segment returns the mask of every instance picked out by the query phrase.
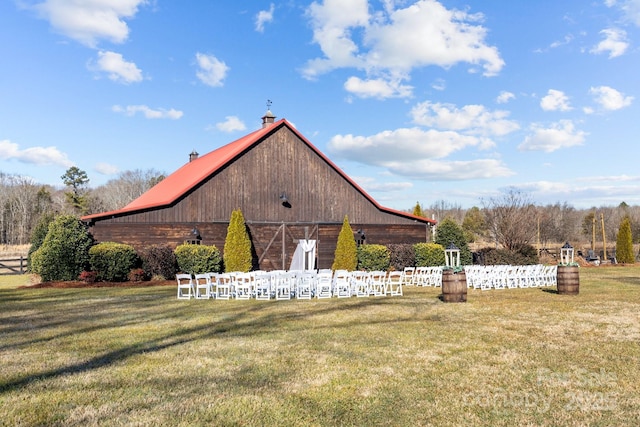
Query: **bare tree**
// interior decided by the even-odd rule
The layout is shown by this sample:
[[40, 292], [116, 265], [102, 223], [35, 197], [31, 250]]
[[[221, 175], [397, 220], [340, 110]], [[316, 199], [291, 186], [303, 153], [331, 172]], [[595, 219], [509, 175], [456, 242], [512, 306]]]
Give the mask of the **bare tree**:
[[434, 218], [438, 221], [441, 221], [446, 218], [452, 218], [456, 223], [461, 224], [463, 223], [465, 214], [465, 210], [458, 204], [448, 202], [444, 200], [438, 200], [431, 205], [428, 209], [423, 211], [425, 216], [429, 217]]
[[143, 171], [138, 169], [131, 171], [125, 171], [119, 174], [118, 178], [109, 181], [104, 185], [93, 191], [92, 200], [90, 204], [93, 211], [99, 211], [120, 209], [141, 195], [163, 179], [166, 175], [153, 169]]
[[481, 201], [484, 208], [487, 225], [496, 243], [501, 245], [508, 250], [518, 250], [534, 241], [536, 234], [536, 208], [531, 201], [529, 195], [517, 189], [512, 188], [501, 196]]

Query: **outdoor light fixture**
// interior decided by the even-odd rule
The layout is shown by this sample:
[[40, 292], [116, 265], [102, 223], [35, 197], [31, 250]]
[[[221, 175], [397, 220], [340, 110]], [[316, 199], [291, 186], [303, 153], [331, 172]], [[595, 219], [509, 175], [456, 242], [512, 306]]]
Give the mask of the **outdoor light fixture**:
[[286, 192], [282, 192], [282, 193], [279, 198], [283, 206], [287, 208], [291, 208], [291, 205], [288, 198], [286, 194]]
[[460, 267], [460, 250], [452, 241], [445, 250], [445, 262], [447, 267]]
[[560, 251], [560, 264], [563, 265], [569, 265], [574, 263], [574, 248], [568, 243], [570, 242], [566, 242], [562, 247]]
[[191, 234], [193, 235], [196, 240], [201, 240], [202, 238], [200, 232], [198, 228], [194, 226], [195, 227], [191, 230]]

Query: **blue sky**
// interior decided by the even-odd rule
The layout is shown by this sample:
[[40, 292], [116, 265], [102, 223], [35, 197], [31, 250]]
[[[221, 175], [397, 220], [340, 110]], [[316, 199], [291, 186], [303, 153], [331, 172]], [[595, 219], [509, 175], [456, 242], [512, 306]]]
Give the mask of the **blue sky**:
[[62, 186], [60, 177], [72, 164], [86, 171], [94, 188], [128, 170], [153, 169], [170, 174], [186, 162], [192, 149], [204, 154], [259, 128], [268, 100], [276, 117], [287, 119], [382, 205], [409, 210], [418, 201], [425, 207], [442, 200], [468, 208], [513, 186], [529, 193], [537, 204], [566, 202], [578, 208], [626, 203], [640, 205], [640, 173], [637, 141], [640, 134], [639, 92], [640, 0], [441, 1], [389, 0], [259, 1], [239, 2], [140, 0], [15, 0], [0, 2], [0, 172], [31, 177], [35, 182]]

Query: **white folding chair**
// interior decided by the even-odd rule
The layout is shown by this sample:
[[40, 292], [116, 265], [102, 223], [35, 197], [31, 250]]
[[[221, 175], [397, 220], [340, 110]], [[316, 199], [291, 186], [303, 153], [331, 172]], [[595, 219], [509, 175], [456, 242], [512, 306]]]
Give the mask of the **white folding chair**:
[[275, 275], [276, 282], [275, 287], [275, 300], [290, 300], [292, 292], [295, 288], [295, 284], [296, 274], [293, 272], [286, 272]]
[[229, 300], [233, 292], [233, 278], [229, 273], [218, 274], [218, 280], [216, 288], [216, 299]]
[[346, 298], [351, 296], [351, 290], [350, 275], [348, 271], [344, 270], [337, 270], [334, 274], [333, 283], [333, 289], [334, 295], [340, 298]]
[[267, 272], [263, 271], [256, 271], [255, 273], [254, 282], [255, 296], [257, 300], [270, 300], [272, 295], [271, 281], [270, 276]]
[[200, 274], [196, 274], [194, 278], [195, 286], [195, 299], [209, 299], [211, 296], [211, 281], [209, 273], [204, 273]]
[[251, 298], [253, 290], [253, 278], [251, 274], [242, 272], [235, 274], [235, 279], [234, 283], [235, 291], [235, 298], [242, 300], [247, 300]]
[[351, 295], [354, 295], [358, 297], [369, 297], [369, 280], [368, 273], [363, 271], [355, 271], [350, 274], [351, 280]]
[[406, 286], [413, 286], [415, 283], [416, 276], [415, 278], [416, 267], [405, 267], [403, 270], [401, 278], [402, 284]]
[[370, 283], [369, 281], [371, 295], [376, 296], [385, 296], [386, 292], [386, 272], [380, 271], [372, 271], [370, 277]]
[[322, 270], [318, 272], [316, 283], [316, 288], [315, 295], [317, 299], [326, 298], [332, 298], [332, 288], [333, 270]]
[[402, 272], [398, 271], [393, 271], [388, 273], [387, 280], [387, 286], [386, 290], [388, 295], [395, 296], [403, 296], [402, 277]]
[[311, 299], [313, 291], [316, 273], [312, 272], [306, 271], [298, 275], [295, 283], [296, 285], [296, 299]]
[[191, 274], [176, 274], [177, 286], [178, 286], [177, 293], [177, 299], [190, 299], [195, 293], [194, 283]]

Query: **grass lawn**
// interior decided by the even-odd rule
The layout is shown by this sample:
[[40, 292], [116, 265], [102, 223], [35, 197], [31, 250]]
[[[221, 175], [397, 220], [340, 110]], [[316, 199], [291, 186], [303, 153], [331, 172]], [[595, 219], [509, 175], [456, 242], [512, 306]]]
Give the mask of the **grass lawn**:
[[23, 426], [125, 425], [364, 426], [409, 426], [640, 425], [640, 267], [581, 268], [579, 296], [557, 295], [553, 289], [469, 290], [467, 304], [444, 304], [438, 299], [439, 289], [406, 287], [404, 297], [362, 298], [303, 301], [250, 301], [176, 300], [174, 287], [63, 289], [16, 289], [21, 283], [7, 284], [6, 276], [0, 278], [0, 425]]

